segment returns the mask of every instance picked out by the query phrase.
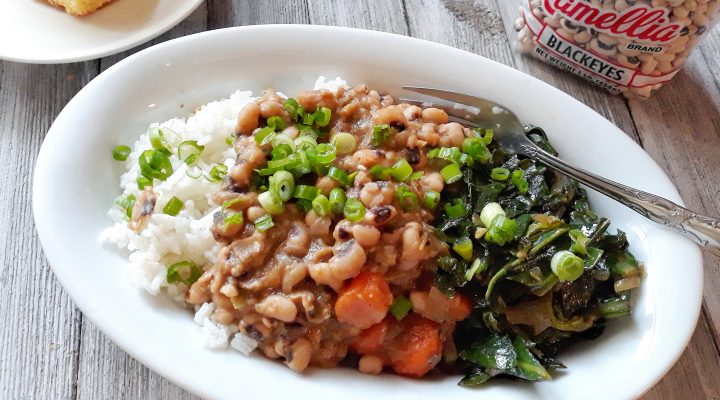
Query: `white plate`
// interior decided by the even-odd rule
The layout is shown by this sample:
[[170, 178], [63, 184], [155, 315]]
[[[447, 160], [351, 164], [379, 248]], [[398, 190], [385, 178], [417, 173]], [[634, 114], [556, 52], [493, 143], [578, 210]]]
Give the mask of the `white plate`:
[[594, 208], [628, 234], [633, 253], [647, 264], [647, 276], [638, 294], [632, 318], [610, 324], [605, 335], [560, 356], [569, 368], [550, 381], [535, 384], [497, 380], [479, 391], [457, 387], [458, 376], [413, 381], [392, 375], [366, 376], [348, 369], [317, 370], [299, 376], [279, 363], [256, 356], [247, 358], [234, 351], [209, 351], [200, 347], [198, 330], [189, 313], [160, 298], [152, 298], [131, 286], [124, 258], [103, 248], [96, 240], [100, 231], [111, 223], [106, 213], [116, 195], [121, 165], [109, 156], [114, 144], [131, 143], [152, 121], [163, 121], [244, 87], [256, 90], [271, 87], [289, 94], [311, 86], [319, 74], [365, 83], [397, 95], [404, 84], [454, 89], [491, 98], [511, 107], [524, 121], [544, 127], [561, 154], [568, 160], [603, 175], [680, 202], [677, 191], [653, 160], [613, 124], [571, 97], [527, 75], [474, 54], [430, 42], [378, 32], [318, 26], [255, 26], [206, 32], [166, 42], [129, 57], [95, 78], [61, 112], [44, 141], [36, 166], [33, 201], [36, 224], [47, 257], [61, 283], [87, 317], [132, 356], [192, 392], [217, 399], [289, 396], [294, 399], [434, 399], [514, 399], [536, 397], [555, 399], [623, 399], [640, 395], [661, 378], [683, 351], [694, 330], [701, 304], [702, 278], [700, 251], [692, 243], [655, 225], [610, 199], [591, 192]]
[[165, 32], [184, 19], [201, 4], [204, 0], [116, 0], [90, 15], [79, 17], [69, 15], [61, 8], [53, 7], [43, 0], [1, 0], [0, 8], [0, 58], [12, 61], [34, 63], [63, 63], [89, 60], [120, 52], [145, 42]]

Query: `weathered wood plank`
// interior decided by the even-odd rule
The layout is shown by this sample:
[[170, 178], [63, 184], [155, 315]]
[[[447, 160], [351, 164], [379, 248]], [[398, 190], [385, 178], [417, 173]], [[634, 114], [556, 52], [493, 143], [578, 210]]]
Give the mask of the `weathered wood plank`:
[[344, 1], [324, 0], [309, 0], [309, 16], [312, 24], [333, 25], [383, 31], [408, 35], [407, 22], [405, 16], [405, 10], [402, 0], [389, 0], [385, 1], [371, 0]]
[[3, 165], [0, 169], [0, 203], [0, 315], [3, 319], [0, 329], [0, 399], [72, 399], [75, 392], [74, 381], [77, 371], [77, 356], [79, 341], [79, 313], [53, 276], [42, 252], [34, 227], [31, 206], [32, 173], [41, 142], [55, 117], [75, 93], [95, 75], [97, 63], [93, 62], [56, 66], [41, 66], [0, 62], [0, 135], [4, 141], [0, 148], [0, 159]]
[[211, 0], [207, 2], [209, 7], [208, 24], [208, 29], [213, 29], [244, 25], [265, 24], [292, 24], [309, 23], [308, 6], [306, 0], [286, 0], [243, 1], [223, 0]]

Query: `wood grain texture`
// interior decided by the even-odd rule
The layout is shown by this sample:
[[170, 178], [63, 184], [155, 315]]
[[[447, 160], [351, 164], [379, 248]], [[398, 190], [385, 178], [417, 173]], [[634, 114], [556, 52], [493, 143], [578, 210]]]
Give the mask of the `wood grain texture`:
[[31, 207], [31, 188], [34, 163], [43, 138], [55, 117], [75, 93], [94, 76], [97, 67], [95, 62], [57, 66], [34, 66], [0, 62], [0, 136], [3, 143], [0, 147], [0, 188], [0, 299], [0, 395], [0, 399], [68, 399], [74, 396], [78, 354], [80, 314], [52, 275], [39, 244], [33, 223]]
[[[34, 66], [0, 62], [0, 136], [6, 144], [0, 147], [0, 225], [0, 316], [10, 316], [6, 325], [0, 325], [0, 399], [198, 399], [132, 359], [80, 315], [52, 275], [36, 239], [30, 207], [32, 167], [43, 136], [60, 109], [91, 77], [131, 54], [156, 43], [208, 29], [242, 25], [277, 23], [309, 23], [355, 27], [405, 34], [450, 45], [482, 55], [524, 71], [566, 91], [606, 117], [643, 145], [674, 181], [690, 207], [720, 216], [720, 179], [714, 178], [720, 166], [720, 29], [713, 30], [683, 72], [655, 98], [643, 103], [629, 102], [598, 89], [580, 79], [515, 51], [513, 22], [517, 16], [517, 0], [209, 0], [186, 20], [164, 35], [140, 47], [95, 62], [50, 66]], [[720, 399], [720, 356], [718, 351], [720, 318], [720, 264], [706, 255], [704, 311], [688, 349], [664, 379], [644, 396], [642, 400], [687, 398]]]

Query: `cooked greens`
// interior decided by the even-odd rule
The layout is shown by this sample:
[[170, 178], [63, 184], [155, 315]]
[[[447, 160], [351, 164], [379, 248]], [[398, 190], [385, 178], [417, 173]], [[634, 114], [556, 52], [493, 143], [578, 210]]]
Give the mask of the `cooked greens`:
[[[640, 285], [641, 265], [627, 250], [629, 244], [622, 230], [613, 235], [607, 232], [609, 221], [595, 214], [589, 206], [585, 191], [573, 180], [529, 159], [507, 153], [493, 141], [468, 143], [464, 150], [480, 156], [471, 158], [482, 162], [460, 162], [459, 157], [447, 150], [433, 162], [448, 162], [462, 168], [462, 180], [448, 186], [442, 193], [443, 206], [438, 208], [435, 226], [438, 234], [454, 251], [439, 259], [434, 285], [451, 297], [457, 290], [472, 299], [474, 306], [471, 316], [458, 324], [454, 335], [461, 365], [466, 375], [459, 385], [477, 386], [496, 376], [505, 375], [532, 381], [550, 379], [552, 370], [565, 367], [554, 359], [558, 351], [577, 340], [594, 338], [601, 334], [608, 319], [626, 316], [631, 312], [630, 291]], [[543, 149], [556, 154], [541, 128], [527, 126], [527, 135]], [[492, 132], [480, 130], [480, 138], [492, 138]]]

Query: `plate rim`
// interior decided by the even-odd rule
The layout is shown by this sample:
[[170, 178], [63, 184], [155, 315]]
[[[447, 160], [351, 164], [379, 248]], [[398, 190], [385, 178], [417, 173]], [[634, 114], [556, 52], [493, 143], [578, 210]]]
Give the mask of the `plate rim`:
[[[39, 193], [37, 184], [39, 172], [44, 165], [48, 150], [45, 144], [48, 137], [57, 136], [56, 122], [65, 116], [79, 97], [101, 82], [115, 71], [133, 63], [138, 59], [183, 43], [196, 40], [202, 40], [206, 37], [239, 34], [248, 31], [279, 30], [284, 29], [306, 31], [321, 30], [330, 31], [342, 31], [360, 35], [374, 35], [378, 38], [391, 37], [397, 40], [408, 40], [450, 51], [463, 53], [467, 56], [479, 57], [485, 61], [530, 80], [574, 102], [578, 106], [616, 127], [624, 135], [617, 135], [625, 142], [623, 146], [629, 146], [641, 151], [659, 172], [658, 176], [666, 180], [671, 192], [667, 197], [681, 205], [684, 203], [675, 185], [662, 168], [642, 147], [606, 118], [576, 98], [549, 84], [526, 73], [478, 54], [443, 44], [423, 39], [385, 32], [356, 28], [319, 25], [293, 24], [269, 24], [263, 25], [238, 26], [200, 32], [166, 41], [149, 47], [127, 57], [99, 74], [72, 98], [59, 114], [48, 131], [35, 163], [32, 187], [32, 208], [36, 227], [40, 241], [44, 251], [48, 233], [44, 224], [37, 216], [41, 213], [38, 199]], [[70, 278], [57, 270], [45, 252], [49, 265], [65, 290], [75, 304], [91, 322], [115, 343], [131, 356], [172, 382], [194, 394], [201, 396], [211, 396], [211, 392], [197, 385], [182, 381], [177, 375], [172, 375], [159, 367], [159, 363], [144, 354], [135, 346], [128, 346], [123, 339], [108, 329], [97, 315], [89, 310], [90, 304], [78, 302], [77, 294], [66, 289]], [[677, 362], [692, 338], [700, 316], [703, 296], [703, 262], [701, 250], [695, 245], [687, 252], [699, 261], [697, 267], [699, 290], [695, 300], [697, 310], [694, 314], [692, 328], [683, 340], [682, 345], [672, 358], [672, 362], [665, 366], [662, 373], [645, 382], [644, 386], [632, 396], [640, 397], [658, 383]]]

